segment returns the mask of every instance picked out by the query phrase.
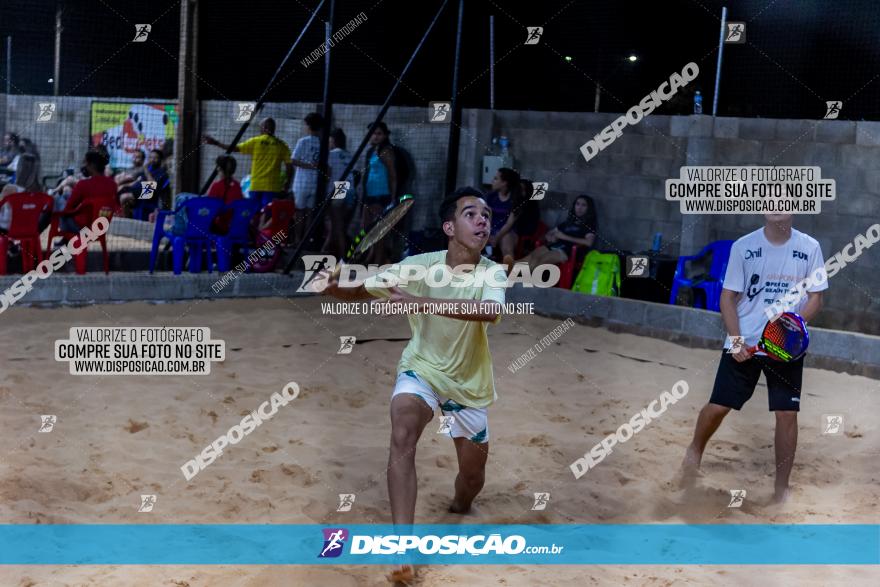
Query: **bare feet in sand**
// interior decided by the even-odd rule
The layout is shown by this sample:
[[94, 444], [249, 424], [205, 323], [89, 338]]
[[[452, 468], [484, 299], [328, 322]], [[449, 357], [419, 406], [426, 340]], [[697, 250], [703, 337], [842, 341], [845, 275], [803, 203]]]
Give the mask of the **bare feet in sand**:
[[783, 505], [789, 500], [790, 496], [790, 487], [782, 487], [784, 488], [777, 487], [775, 490], [774, 495], [771, 501], [771, 505]]
[[692, 447], [688, 447], [685, 457], [682, 463], [679, 475], [679, 485], [681, 489], [691, 488], [695, 485], [697, 480], [701, 475], [700, 469], [701, 455], [697, 453]]
[[392, 568], [389, 574], [386, 575], [386, 579], [391, 583], [398, 584], [411, 585], [415, 578], [415, 568], [411, 565], [401, 565]]
[[454, 499], [452, 503], [449, 507], [448, 512], [458, 514], [466, 514], [470, 512], [470, 506], [464, 506], [459, 503]]

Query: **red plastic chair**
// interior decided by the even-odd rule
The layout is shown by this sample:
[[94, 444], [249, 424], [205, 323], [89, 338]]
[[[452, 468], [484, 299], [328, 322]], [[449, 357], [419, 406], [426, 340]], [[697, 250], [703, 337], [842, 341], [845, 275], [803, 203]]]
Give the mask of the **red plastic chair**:
[[561, 272], [560, 281], [558, 287], [565, 289], [571, 289], [576, 274], [580, 269], [582, 263], [578, 261], [578, 245], [572, 245], [572, 247], [567, 260], [565, 263], [559, 265]]
[[[556, 287], [564, 289], [571, 289], [576, 274], [580, 269], [582, 263], [578, 261], [578, 245], [572, 245], [568, 255], [568, 259], [563, 263], [557, 265], [560, 269], [561, 274], [560, 279]], [[535, 247], [537, 248], [545, 244], [539, 240], [535, 240]]]
[[[61, 230], [59, 226], [61, 216], [72, 216], [80, 226], [91, 226], [97, 217], [104, 217], [111, 221], [117, 206], [115, 199], [105, 198], [106, 199], [91, 198], [82, 202], [74, 209], [66, 213], [58, 212], [53, 213], [49, 234], [47, 239], [46, 256], [50, 254], [54, 238], [61, 236], [69, 240], [79, 234]], [[75, 269], [77, 274], [86, 274], [88, 252], [86, 248], [74, 256]], [[98, 240], [102, 248], [103, 256], [104, 273], [109, 274], [109, 252], [107, 247], [106, 233], [99, 236]]]
[[271, 236], [274, 236], [283, 230], [285, 231], [289, 230], [290, 223], [295, 213], [295, 203], [293, 199], [276, 200], [271, 201], [262, 211], [271, 211], [271, 222], [268, 228], [271, 232]]
[[1, 202], [10, 206], [12, 215], [9, 229], [7, 235], [0, 235], [0, 274], [7, 274], [7, 253], [9, 241], [18, 241], [21, 248], [23, 274], [31, 271], [37, 264], [43, 260], [43, 253], [40, 243], [39, 218], [44, 211], [51, 212], [55, 203], [52, 197], [44, 193], [25, 192], [7, 195]]

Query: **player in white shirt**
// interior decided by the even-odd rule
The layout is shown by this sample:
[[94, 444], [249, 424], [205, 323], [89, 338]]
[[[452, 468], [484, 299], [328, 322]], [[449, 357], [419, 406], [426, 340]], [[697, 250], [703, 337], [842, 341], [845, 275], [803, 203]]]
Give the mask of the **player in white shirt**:
[[[327, 250], [340, 259], [347, 251], [347, 229], [352, 219], [355, 207], [356, 186], [352, 171], [342, 180], [341, 176], [351, 161], [351, 155], [346, 149], [346, 136], [341, 128], [335, 128], [330, 132], [328, 163], [329, 173], [326, 198], [331, 199], [329, 210], [325, 224], [326, 238], [323, 250]], [[335, 185], [336, 181], [346, 181], [350, 184], [347, 190], [341, 189], [337, 190]]]
[[292, 188], [294, 196], [296, 211], [296, 216], [294, 224], [294, 237], [297, 244], [302, 240], [305, 227], [309, 224], [311, 211], [315, 204], [317, 187], [320, 146], [319, 134], [324, 124], [323, 118], [317, 111], [304, 116], [304, 132], [307, 134], [297, 141], [292, 154], [292, 165], [296, 168]]
[[[688, 448], [682, 467], [684, 485], [694, 482], [707, 443], [731, 409], [740, 410], [753, 393], [763, 371], [767, 381], [769, 409], [774, 412], [776, 419], [775, 445], [776, 469], [774, 501], [783, 502], [787, 496], [797, 441], [797, 416], [800, 406], [803, 359], [788, 363], [776, 361], [759, 352], [752, 356], [745, 349], [757, 343], [767, 321], [765, 310], [800, 282], [825, 265], [819, 243], [808, 235], [792, 228], [792, 214], [765, 214], [765, 226], [738, 239], [732, 246], [720, 301], [721, 314], [728, 335], [719, 365], [711, 397], [698, 416], [692, 443]], [[822, 291], [828, 288], [826, 280], [807, 289], [807, 297], [789, 310], [799, 314], [808, 322], [816, 316], [822, 305]], [[744, 344], [737, 353], [729, 353], [731, 337], [744, 338]]]

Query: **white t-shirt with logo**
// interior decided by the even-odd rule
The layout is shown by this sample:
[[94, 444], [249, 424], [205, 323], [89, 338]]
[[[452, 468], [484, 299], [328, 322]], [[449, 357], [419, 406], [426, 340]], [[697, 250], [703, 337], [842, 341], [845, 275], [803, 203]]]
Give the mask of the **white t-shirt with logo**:
[[[737, 312], [741, 336], [748, 347], [756, 344], [768, 320], [764, 310], [778, 299], [782, 299], [797, 283], [811, 275], [815, 270], [825, 266], [819, 241], [793, 228], [790, 239], [782, 245], [773, 245], [767, 240], [763, 227], [738, 239], [732, 246], [729, 261], [723, 283], [724, 289], [731, 290], [742, 294], [737, 304]], [[828, 288], [827, 281], [807, 288], [807, 292], [818, 292]], [[789, 310], [798, 313], [807, 301], [805, 297]], [[729, 340], [725, 342], [725, 349], [730, 347]]]
[[[347, 151], [337, 147], [330, 151], [328, 157], [328, 165], [330, 173], [330, 177], [327, 183], [327, 194], [332, 195], [335, 188], [334, 182], [339, 181], [339, 177], [351, 161], [351, 154]], [[355, 190], [353, 175], [350, 171], [344, 181], [349, 181], [350, 185], [348, 190]]]
[[[299, 197], [305, 197], [308, 195], [315, 195], [317, 187], [318, 169], [306, 169], [298, 167], [295, 170], [295, 175], [292, 187], [294, 193]], [[313, 135], [309, 135], [299, 139], [296, 144], [292, 156], [293, 158], [304, 162], [317, 164], [319, 160], [320, 140], [318, 136]]]

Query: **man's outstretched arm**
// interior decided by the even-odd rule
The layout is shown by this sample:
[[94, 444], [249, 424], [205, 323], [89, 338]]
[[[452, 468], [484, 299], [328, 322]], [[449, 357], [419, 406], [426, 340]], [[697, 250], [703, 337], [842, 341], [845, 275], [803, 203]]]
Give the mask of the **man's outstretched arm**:
[[401, 304], [417, 304], [420, 312], [452, 318], [466, 321], [487, 322], [495, 322], [502, 313], [502, 306], [499, 302], [492, 300], [483, 301], [468, 299], [446, 299], [422, 297], [409, 294], [397, 287], [391, 287], [389, 299], [376, 303]]

